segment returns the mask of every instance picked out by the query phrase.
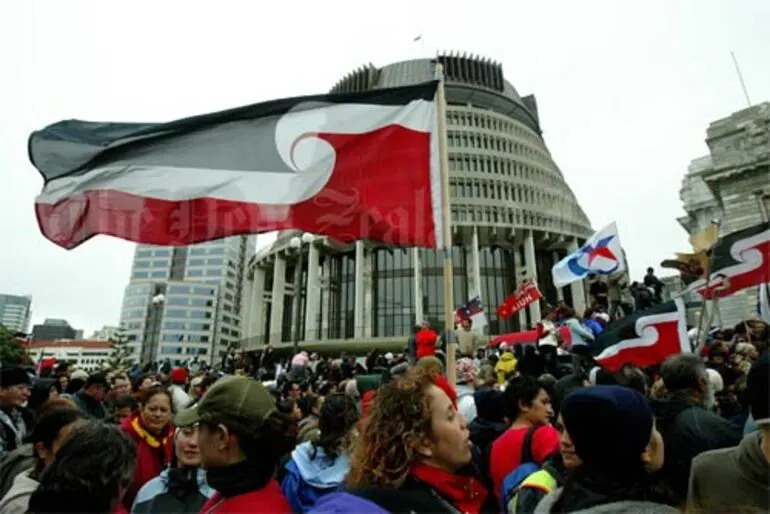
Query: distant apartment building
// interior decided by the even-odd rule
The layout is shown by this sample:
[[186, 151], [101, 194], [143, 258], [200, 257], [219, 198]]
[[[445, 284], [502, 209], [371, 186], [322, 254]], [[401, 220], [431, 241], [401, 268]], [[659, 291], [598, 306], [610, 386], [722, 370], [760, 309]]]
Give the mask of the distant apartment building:
[[154, 362], [167, 359], [180, 364], [197, 356], [201, 361], [214, 362], [224, 350], [241, 342], [242, 293], [245, 269], [249, 258], [255, 253], [255, 236], [237, 236], [186, 247], [165, 247], [138, 245], [135, 252], [130, 281], [125, 291], [120, 324], [133, 349], [135, 358], [142, 362]]
[[116, 334], [120, 331], [120, 327], [114, 326], [110, 326], [105, 325], [101, 329], [95, 330], [89, 338], [89, 340], [104, 341], [109, 341], [115, 338]]
[[20, 332], [27, 333], [29, 329], [29, 325], [31, 313], [31, 308], [32, 296], [25, 296], [5, 294], [0, 294], [0, 325], [14, 332]]
[[60, 362], [68, 362], [74, 365], [77, 369], [81, 369], [89, 372], [103, 369], [107, 363], [111, 349], [111, 344], [107, 341], [74, 340], [40, 341], [35, 340], [29, 343], [28, 350], [32, 362], [38, 362], [43, 358], [54, 358]]
[[[726, 118], [712, 122], [708, 128], [706, 142], [711, 154], [692, 161], [687, 174], [683, 180], [680, 195], [686, 215], [677, 219], [689, 234], [694, 234], [705, 228], [714, 219], [721, 220], [720, 233], [723, 235], [755, 225], [762, 221], [762, 210], [759, 202], [770, 197], [770, 101], [737, 112]], [[749, 288], [719, 301], [721, 322], [727, 327], [756, 314], [756, 288]]]
[[67, 320], [61, 319], [46, 318], [42, 324], [34, 325], [32, 329], [32, 336], [33, 340], [45, 341], [66, 340], [71, 340], [82, 339], [82, 330], [78, 330], [72, 327]]

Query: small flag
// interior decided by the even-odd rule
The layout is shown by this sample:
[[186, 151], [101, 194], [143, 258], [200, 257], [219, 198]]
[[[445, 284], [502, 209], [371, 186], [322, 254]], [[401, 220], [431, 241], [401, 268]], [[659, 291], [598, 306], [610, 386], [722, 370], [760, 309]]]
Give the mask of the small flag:
[[611, 372], [620, 370], [625, 364], [633, 364], [644, 368], [662, 363], [670, 355], [692, 352], [688, 336], [684, 301], [679, 298], [655, 306], [613, 322], [607, 326], [605, 330], [591, 345], [591, 350], [596, 361]]
[[42, 235], [69, 250], [100, 233], [140, 243], [160, 245], [187, 245], [228, 236], [291, 229], [327, 236], [341, 242], [369, 239], [398, 246], [441, 247], [440, 192], [435, 140], [437, 123], [436, 80], [419, 85], [339, 95], [324, 95], [282, 99], [162, 124], [101, 123], [72, 120], [59, 122], [29, 136], [29, 157], [46, 182], [34, 205]]
[[488, 321], [479, 296], [478, 296], [471, 299], [457, 309], [455, 315], [458, 322], [467, 319], [471, 320], [472, 325], [471, 326], [472, 329], [480, 330], [487, 326]]
[[591, 236], [583, 246], [560, 261], [551, 269], [555, 286], [560, 287], [585, 278], [590, 274], [595, 274], [608, 276], [626, 269], [623, 253], [616, 224], [614, 222]]
[[540, 300], [543, 297], [537, 285], [532, 279], [525, 279], [514, 294], [509, 295], [497, 309], [497, 314], [499, 318], [506, 319], [535, 302]]

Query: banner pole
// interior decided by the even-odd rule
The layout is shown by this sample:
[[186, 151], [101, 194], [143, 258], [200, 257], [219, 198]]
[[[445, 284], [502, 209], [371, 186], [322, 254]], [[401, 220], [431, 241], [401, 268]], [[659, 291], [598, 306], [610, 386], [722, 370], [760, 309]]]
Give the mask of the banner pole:
[[446, 107], [445, 84], [443, 65], [437, 60], [435, 67], [435, 75], [438, 81], [438, 86], [436, 95], [437, 107], [437, 118], [440, 182], [442, 208], [441, 212], [442, 222], [444, 293], [445, 323], [444, 332], [446, 347], [446, 373], [447, 381], [454, 386], [456, 385], [456, 349], [453, 338], [455, 313], [453, 289], [452, 232], [450, 206], [448, 141], [446, 123]]

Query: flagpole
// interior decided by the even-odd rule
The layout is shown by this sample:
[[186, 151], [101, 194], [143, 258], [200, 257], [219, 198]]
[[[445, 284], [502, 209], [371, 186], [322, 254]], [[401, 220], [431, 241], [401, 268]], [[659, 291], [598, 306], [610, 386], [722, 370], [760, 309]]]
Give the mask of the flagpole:
[[448, 382], [454, 386], [456, 382], [456, 350], [451, 334], [454, 330], [453, 262], [452, 257], [452, 232], [450, 212], [448, 145], [446, 122], [446, 109], [445, 80], [443, 70], [443, 65], [439, 62], [435, 63], [435, 75], [438, 80], [438, 86], [436, 95], [437, 105], [437, 118], [440, 182], [442, 208], [441, 213], [442, 221], [444, 293], [444, 306], [446, 354], [446, 374]]

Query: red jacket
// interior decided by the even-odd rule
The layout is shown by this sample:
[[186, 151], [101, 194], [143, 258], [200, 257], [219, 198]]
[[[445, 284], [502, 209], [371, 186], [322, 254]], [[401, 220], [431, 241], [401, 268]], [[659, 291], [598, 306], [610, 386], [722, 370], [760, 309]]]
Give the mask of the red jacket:
[[201, 514], [292, 514], [291, 507], [282, 492], [276, 480], [271, 480], [266, 486], [261, 489], [230, 498], [224, 498], [218, 493], [208, 500], [199, 513]]
[[122, 421], [121, 428], [136, 444], [136, 451], [137, 455], [133, 481], [128, 488], [123, 500], [126, 510], [130, 511], [139, 489], [146, 483], [160, 474], [168, 465], [174, 452], [173, 429], [171, 425], [167, 426], [160, 438], [156, 438], [147, 432], [143, 425], [139, 414], [135, 414]]
[[416, 335], [415, 342], [416, 340], [416, 356], [418, 360], [424, 357], [435, 356], [436, 350], [436, 343], [439, 335], [431, 329], [427, 328], [422, 328]]

